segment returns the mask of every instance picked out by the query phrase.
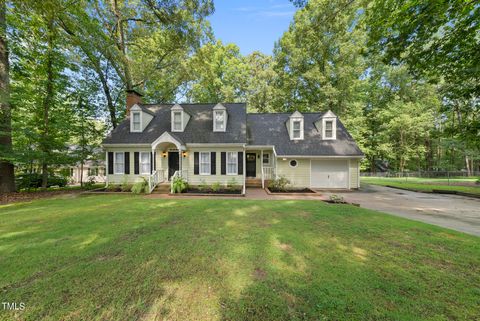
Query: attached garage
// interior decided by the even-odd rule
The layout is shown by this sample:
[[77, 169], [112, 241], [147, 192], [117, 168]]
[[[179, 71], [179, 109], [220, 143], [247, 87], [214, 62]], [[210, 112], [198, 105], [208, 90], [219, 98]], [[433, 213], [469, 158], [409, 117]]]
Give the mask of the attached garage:
[[340, 189], [345, 189], [349, 188], [349, 161], [336, 159], [337, 160], [311, 160], [311, 188]]

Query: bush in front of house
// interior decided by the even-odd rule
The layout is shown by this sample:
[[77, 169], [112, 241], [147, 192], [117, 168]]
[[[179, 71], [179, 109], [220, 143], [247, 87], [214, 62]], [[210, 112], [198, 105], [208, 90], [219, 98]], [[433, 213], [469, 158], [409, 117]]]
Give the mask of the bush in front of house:
[[173, 193], [181, 193], [185, 191], [188, 187], [188, 183], [187, 182], [184, 178], [180, 177], [176, 176], [178, 177], [175, 177], [172, 183], [172, 187]]
[[143, 180], [134, 184], [133, 185], [131, 188], [131, 192], [135, 194], [147, 193], [149, 192], [148, 187], [148, 183], [146, 179], [144, 177]]
[[287, 191], [288, 187], [290, 184], [290, 182], [285, 176], [281, 175], [277, 177], [269, 182], [268, 186], [269, 190], [274, 191], [279, 191], [283, 192]]

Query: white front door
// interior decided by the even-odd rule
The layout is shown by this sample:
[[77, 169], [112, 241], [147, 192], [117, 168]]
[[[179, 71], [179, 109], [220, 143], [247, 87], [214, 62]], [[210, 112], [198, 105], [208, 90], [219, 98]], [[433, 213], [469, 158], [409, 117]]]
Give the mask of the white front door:
[[348, 188], [348, 177], [349, 173], [348, 166], [348, 160], [311, 160], [311, 188]]

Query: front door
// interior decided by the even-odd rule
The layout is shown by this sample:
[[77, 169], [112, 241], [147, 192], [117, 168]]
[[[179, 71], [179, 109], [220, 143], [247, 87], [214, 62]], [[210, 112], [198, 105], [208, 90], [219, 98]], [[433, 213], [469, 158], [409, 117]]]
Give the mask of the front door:
[[256, 177], [256, 153], [246, 153], [246, 176], [249, 177]]
[[174, 175], [175, 171], [179, 170], [179, 152], [168, 152], [168, 175], [169, 179]]

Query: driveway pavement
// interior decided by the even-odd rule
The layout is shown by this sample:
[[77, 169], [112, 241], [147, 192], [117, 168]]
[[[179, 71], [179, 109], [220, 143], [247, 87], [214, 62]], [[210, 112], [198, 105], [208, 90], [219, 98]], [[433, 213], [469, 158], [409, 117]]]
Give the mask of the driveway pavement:
[[332, 194], [342, 195], [347, 202], [359, 203], [362, 207], [380, 211], [399, 216], [440, 226], [475, 235], [480, 237], [480, 199], [451, 195], [412, 192], [380, 186], [372, 185], [363, 185], [359, 191], [340, 193], [324, 193], [325, 196]]

